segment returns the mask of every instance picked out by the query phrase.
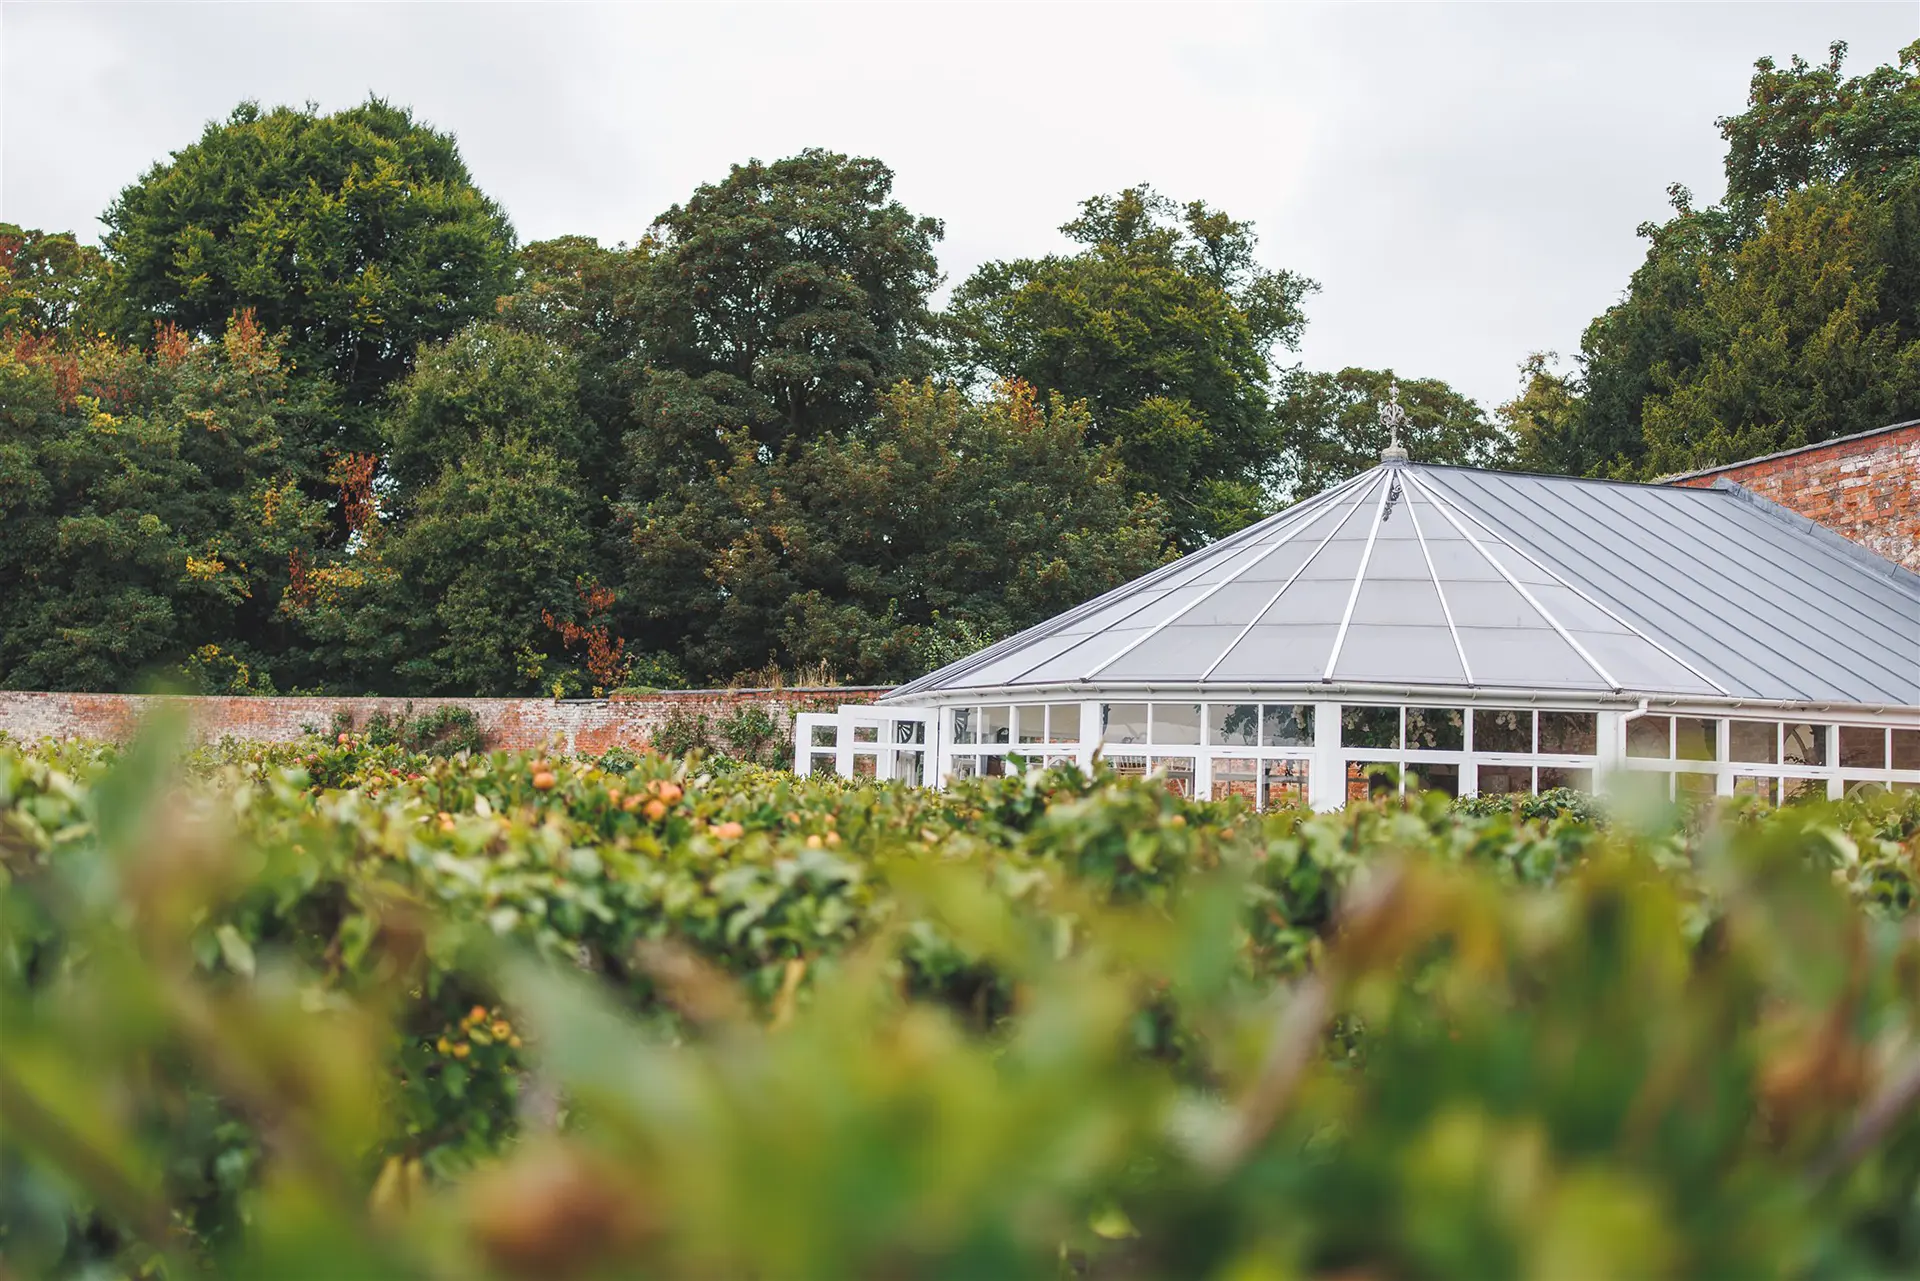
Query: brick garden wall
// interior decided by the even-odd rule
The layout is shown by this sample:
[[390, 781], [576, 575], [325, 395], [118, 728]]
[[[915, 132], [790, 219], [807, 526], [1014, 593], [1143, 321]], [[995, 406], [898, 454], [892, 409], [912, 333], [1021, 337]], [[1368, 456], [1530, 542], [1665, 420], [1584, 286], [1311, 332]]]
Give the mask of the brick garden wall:
[[377, 713], [418, 715], [448, 703], [472, 710], [491, 747], [513, 750], [545, 748], [596, 754], [616, 745], [644, 747], [676, 711], [687, 717], [705, 714], [713, 724], [749, 705], [763, 708], [789, 733], [794, 712], [827, 711], [847, 703], [871, 703], [885, 687], [853, 687], [826, 689], [690, 691], [599, 700], [270, 697], [143, 696], [0, 691], [0, 731], [26, 741], [45, 737], [120, 740], [130, 735], [143, 717], [163, 703], [185, 710], [194, 736], [209, 743], [230, 736], [238, 740], [278, 742], [298, 740], [309, 727], [326, 731], [337, 712], [346, 712], [359, 727]]
[[1920, 420], [1728, 466], [1674, 478], [1671, 483], [1704, 488], [1721, 479], [1729, 480], [1768, 500], [1788, 508], [1912, 570], [1920, 573]]

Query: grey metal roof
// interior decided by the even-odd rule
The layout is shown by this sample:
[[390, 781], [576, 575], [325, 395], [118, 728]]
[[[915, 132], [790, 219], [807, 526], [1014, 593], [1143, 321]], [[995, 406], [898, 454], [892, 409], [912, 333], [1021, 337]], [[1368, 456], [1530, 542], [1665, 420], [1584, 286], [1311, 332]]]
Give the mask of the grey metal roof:
[[1651, 486], [1390, 462], [1057, 617], [894, 691], [886, 701], [1000, 687], [1344, 683], [1920, 706], [1920, 577], [1739, 489]]

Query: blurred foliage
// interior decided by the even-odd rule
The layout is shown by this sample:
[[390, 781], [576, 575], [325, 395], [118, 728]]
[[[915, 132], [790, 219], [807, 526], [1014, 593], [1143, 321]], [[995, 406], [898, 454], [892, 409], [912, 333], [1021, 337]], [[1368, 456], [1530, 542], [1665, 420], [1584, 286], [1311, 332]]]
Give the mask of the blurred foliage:
[[351, 735], [277, 748], [222, 746], [177, 759], [159, 733], [123, 751], [76, 743], [0, 750], [0, 1250], [18, 1274], [57, 1276], [1406, 1276], [1903, 1275], [1920, 1266], [1920, 939], [1913, 931], [1920, 797], [1878, 797], [1830, 807], [1619, 815], [1600, 828], [1560, 806], [1466, 814], [1437, 796], [1319, 816], [1182, 800], [1156, 784], [1066, 770], [936, 793], [662, 759], [428, 756]]

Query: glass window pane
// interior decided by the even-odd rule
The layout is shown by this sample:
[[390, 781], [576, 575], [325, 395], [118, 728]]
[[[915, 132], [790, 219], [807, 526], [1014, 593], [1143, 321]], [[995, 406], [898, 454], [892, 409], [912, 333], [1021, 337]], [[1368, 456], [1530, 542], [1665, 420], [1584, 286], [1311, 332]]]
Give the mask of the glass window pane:
[[1464, 709], [1445, 708], [1407, 707], [1405, 731], [1407, 749], [1423, 751], [1464, 751]]
[[1581, 755], [1597, 755], [1597, 714], [1585, 712], [1560, 712], [1542, 711], [1539, 715], [1539, 753], [1544, 754]]
[[1137, 744], [1145, 743], [1147, 736], [1147, 705], [1143, 703], [1118, 703], [1102, 705], [1102, 741], [1108, 743]]
[[1314, 705], [1263, 705], [1262, 710], [1262, 745], [1270, 747], [1312, 746], [1314, 737]]
[[1023, 744], [1038, 743], [1045, 741], [1045, 708], [1041, 706], [1026, 706], [1013, 708], [1016, 721], [1016, 741]]
[[1309, 763], [1302, 760], [1270, 760], [1263, 763], [1263, 809], [1305, 807], [1308, 803]]
[[1055, 743], [1076, 743], [1080, 741], [1081, 705], [1076, 703], [1049, 704], [1048, 713], [1048, 741]]
[[1626, 753], [1628, 757], [1651, 759], [1669, 759], [1672, 753], [1670, 738], [1671, 718], [1663, 716], [1639, 716], [1626, 721]]
[[[1519, 765], [1482, 764], [1478, 768], [1478, 791], [1482, 796], [1525, 794], [1532, 792], [1533, 772], [1532, 767]], [[1476, 736], [1479, 731], [1479, 723], [1476, 719]]]
[[1222, 800], [1232, 796], [1244, 797], [1250, 804], [1257, 803], [1258, 761], [1252, 758], [1237, 758], [1221, 757], [1213, 759], [1211, 791], [1213, 800]]
[[1733, 789], [1735, 795], [1756, 797], [1771, 803], [1774, 799], [1774, 779], [1766, 776], [1746, 775], [1737, 774], [1734, 778]]
[[1533, 714], [1530, 710], [1510, 709], [1476, 709], [1473, 714], [1474, 748], [1476, 752], [1503, 753], [1532, 753], [1534, 749], [1533, 740]]
[[1407, 765], [1407, 787], [1409, 791], [1437, 791], [1458, 798], [1460, 766], [1456, 763], [1434, 763], [1418, 762]]
[[1117, 775], [1128, 778], [1144, 777], [1147, 771], [1147, 759], [1143, 756], [1124, 755], [1108, 758], [1108, 763]]
[[1789, 765], [1824, 766], [1828, 763], [1826, 757], [1826, 726], [1788, 723], [1783, 726], [1783, 740], [1782, 762]]
[[1200, 740], [1200, 705], [1183, 703], [1154, 703], [1152, 707], [1152, 742], [1160, 744], [1198, 744]]
[[1679, 773], [1674, 776], [1675, 780], [1675, 797], [1679, 800], [1693, 799], [1697, 800], [1710, 798], [1716, 794], [1717, 781], [1714, 775], [1701, 773]]
[[1011, 740], [1011, 708], [1003, 706], [981, 708], [981, 736], [980, 741], [984, 744], [1008, 744]]
[[1208, 743], [1217, 745], [1252, 746], [1258, 743], [1259, 707], [1255, 704], [1234, 704], [1214, 703], [1208, 705]]
[[1839, 764], [1842, 768], [1883, 769], [1887, 767], [1887, 733], [1883, 726], [1841, 726], [1839, 730]]
[[1824, 800], [1828, 794], [1828, 786], [1826, 781], [1822, 779], [1789, 778], [1781, 780], [1782, 792], [1782, 805]]
[[1400, 709], [1396, 707], [1380, 707], [1347, 705], [1342, 707], [1342, 728], [1341, 741], [1343, 746], [1383, 749], [1396, 749], [1400, 746], [1399, 733]]
[[835, 756], [831, 754], [810, 754], [809, 774], [813, 776], [831, 776], [837, 774], [837, 764]]
[[879, 730], [877, 725], [854, 725], [852, 732], [852, 741], [856, 743], [877, 743], [879, 739]]
[[834, 725], [822, 725], [816, 724], [811, 728], [810, 737], [810, 745], [816, 747], [832, 747], [837, 745], [838, 727]]
[[964, 707], [953, 710], [953, 743], [958, 744], [974, 744], [977, 740], [978, 713], [976, 708]]
[[1348, 761], [1346, 768], [1347, 800], [1351, 802], [1396, 795], [1399, 789], [1397, 780], [1399, 771], [1394, 765], [1376, 762]]
[[1588, 793], [1593, 792], [1593, 770], [1585, 768], [1542, 767], [1538, 770], [1539, 790], [1543, 792], [1563, 788]]
[[1675, 739], [1676, 755], [1679, 760], [1710, 761], [1717, 759], [1718, 748], [1717, 737], [1717, 721], [1713, 719], [1680, 717], [1675, 719]]
[[1891, 752], [1892, 768], [1898, 770], [1920, 770], [1920, 730], [1896, 729], [1891, 730]]
[[957, 779], [971, 778], [977, 776], [979, 771], [979, 758], [974, 755], [955, 755], [950, 762], [949, 777]]
[[1767, 721], [1732, 720], [1729, 725], [1730, 759], [1736, 762], [1759, 763], [1777, 763], [1777, 722]]
[[853, 776], [858, 777], [873, 778], [877, 777], [877, 756], [869, 754], [858, 754], [853, 757], [852, 770]]
[[1194, 757], [1158, 757], [1151, 761], [1152, 772], [1164, 776], [1169, 790], [1177, 795], [1189, 797], [1194, 796]]

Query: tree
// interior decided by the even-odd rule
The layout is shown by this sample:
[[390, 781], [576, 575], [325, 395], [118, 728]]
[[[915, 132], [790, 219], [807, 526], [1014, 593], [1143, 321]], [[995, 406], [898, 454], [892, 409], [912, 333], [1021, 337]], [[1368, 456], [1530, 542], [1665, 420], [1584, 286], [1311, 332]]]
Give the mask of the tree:
[[1643, 471], [1657, 475], [1728, 463], [1892, 422], [1920, 411], [1920, 294], [1894, 299], [1886, 285], [1896, 262], [1920, 256], [1920, 178], [1877, 199], [1853, 181], [1807, 187], [1767, 206], [1753, 235], [1725, 256], [1723, 270], [1703, 275], [1700, 300], [1681, 315], [1684, 328], [1698, 336], [1701, 356], [1692, 366], [1663, 370], [1641, 410], [1647, 450]]
[[1085, 444], [1092, 427], [1085, 409], [1018, 384], [1002, 388], [985, 403], [924, 383], [900, 385], [884, 395], [876, 419], [843, 437], [825, 436], [770, 460], [744, 431], [731, 436], [732, 455], [706, 485], [688, 487], [630, 513], [629, 597], [646, 604], [658, 642], [685, 653], [696, 674], [722, 678], [766, 664], [824, 664], [846, 678], [888, 682], [920, 674], [944, 640], [960, 635], [989, 640], [1043, 619], [1152, 568], [1168, 554], [1164, 513], [1156, 501], [1129, 493], [1111, 451]]
[[388, 448], [386, 463], [404, 504], [482, 442], [500, 444], [514, 439], [552, 453], [575, 484], [585, 469], [596, 471], [610, 461], [611, 450], [597, 436], [579, 404], [578, 360], [546, 338], [490, 322], [474, 323], [442, 344], [421, 349], [415, 369], [395, 387], [383, 423]]
[[870, 416], [880, 389], [930, 369], [928, 296], [940, 279], [933, 246], [944, 232], [938, 220], [914, 215], [891, 197], [893, 173], [881, 162], [814, 149], [770, 164], [751, 160], [658, 217], [640, 251], [646, 264], [632, 285], [633, 342], [646, 360], [638, 395], [639, 427], [630, 446], [629, 475], [636, 494], [651, 497], [673, 478], [698, 481], [707, 461], [725, 457], [719, 433], [743, 428], [755, 444], [773, 452], [853, 427]]
[[70, 233], [49, 233], [0, 222], [0, 342], [21, 335], [51, 338], [64, 343], [88, 342], [113, 323], [107, 266], [98, 249], [82, 244]]
[[1281, 445], [1268, 406], [1270, 354], [1277, 345], [1294, 346], [1305, 321], [1300, 302], [1315, 286], [1301, 276], [1258, 266], [1252, 227], [1196, 200], [1181, 207], [1144, 185], [1084, 201], [1080, 216], [1061, 229], [1082, 248], [1075, 253], [986, 264], [956, 290], [948, 320], [957, 367], [972, 378], [1018, 379], [1089, 403], [1091, 441], [1114, 448], [1133, 487], [1166, 503], [1182, 546], [1189, 548], [1237, 528], [1261, 513]]
[[1582, 406], [1577, 379], [1554, 368], [1559, 357], [1550, 351], [1531, 353], [1520, 367], [1522, 387], [1516, 398], [1495, 408], [1495, 422], [1513, 441], [1511, 464], [1520, 470], [1551, 474], [1580, 474], [1577, 437]]
[[1640, 229], [1650, 248], [1621, 301], [1590, 324], [1582, 342], [1583, 402], [1576, 427], [1564, 440], [1563, 463], [1580, 473], [1642, 476], [1705, 466], [1877, 426], [1911, 403], [1903, 351], [1920, 333], [1920, 225], [1913, 202], [1920, 187], [1920, 41], [1901, 50], [1899, 62], [1850, 79], [1840, 75], [1845, 46], [1836, 44], [1826, 65], [1756, 63], [1746, 111], [1716, 122], [1727, 142], [1725, 204], [1696, 210], [1684, 188], [1672, 188], [1675, 217]]
[[273, 666], [291, 639], [281, 610], [296, 564], [313, 553], [325, 525], [325, 512], [301, 493], [316, 464], [313, 443], [330, 406], [287, 372], [278, 345], [242, 314], [216, 343], [196, 342], [177, 330], [165, 329], [149, 355], [103, 340], [63, 351], [44, 339], [18, 339], [0, 349], [0, 584], [0, 686], [104, 691], [131, 688], [150, 672], [184, 669], [198, 652], [202, 668], [219, 655], [259, 673]]
[[1348, 368], [1335, 373], [1292, 371], [1283, 378], [1275, 410], [1288, 450], [1284, 481], [1291, 501], [1297, 502], [1378, 464], [1381, 452], [1391, 441], [1381, 414], [1395, 388], [1408, 420], [1401, 439], [1414, 462], [1484, 467], [1505, 464], [1513, 442], [1504, 430], [1489, 421], [1479, 405], [1438, 379], [1397, 380], [1393, 371]]
[[[514, 234], [503, 212], [474, 186], [453, 138], [415, 121], [410, 111], [371, 97], [365, 104], [334, 114], [242, 103], [225, 122], [209, 124], [202, 137], [125, 189], [105, 215], [105, 246], [133, 322], [169, 321], [198, 336], [217, 336], [236, 309], [251, 309], [260, 325], [286, 335], [288, 356], [299, 370], [333, 379], [348, 410], [370, 406], [411, 364], [416, 349], [490, 313], [508, 283]], [[371, 448], [365, 413], [348, 415], [343, 449]]]
[[479, 696], [548, 691], [557, 678], [570, 693], [582, 685], [565, 660], [551, 661], [562, 640], [543, 620], [545, 612], [571, 617], [576, 607], [576, 578], [589, 561], [584, 502], [560, 457], [520, 435], [482, 436], [414, 498], [403, 524], [364, 524], [351, 551], [313, 570], [299, 616], [303, 626], [331, 657], [329, 683], [363, 692]]

